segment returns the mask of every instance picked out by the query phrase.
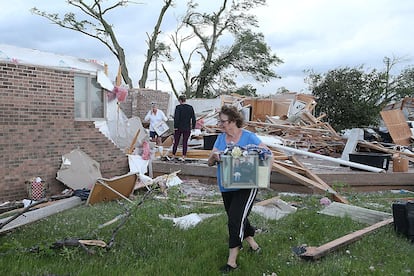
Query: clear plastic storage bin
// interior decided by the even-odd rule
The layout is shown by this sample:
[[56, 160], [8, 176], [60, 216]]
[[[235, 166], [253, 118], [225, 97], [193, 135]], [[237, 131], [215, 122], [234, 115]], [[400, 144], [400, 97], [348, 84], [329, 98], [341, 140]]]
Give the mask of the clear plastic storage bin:
[[270, 157], [265, 160], [260, 160], [258, 154], [243, 156], [235, 158], [230, 155], [221, 155], [220, 160], [221, 158], [220, 171], [222, 187], [229, 188], [237, 188], [241, 189], [246, 188], [269, 188], [270, 184], [271, 164], [272, 157]]

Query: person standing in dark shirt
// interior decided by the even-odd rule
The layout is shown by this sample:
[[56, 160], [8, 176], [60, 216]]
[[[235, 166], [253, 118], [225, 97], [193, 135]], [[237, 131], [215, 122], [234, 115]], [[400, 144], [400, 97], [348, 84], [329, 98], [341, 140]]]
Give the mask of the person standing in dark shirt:
[[182, 94], [178, 99], [180, 104], [176, 106], [174, 114], [174, 133], [173, 156], [174, 159], [176, 154], [181, 135], [183, 136], [182, 145], [182, 157], [184, 161], [187, 153], [188, 142], [191, 132], [191, 130], [195, 128], [196, 123], [196, 119], [194, 110], [192, 106], [186, 103], [186, 97]]

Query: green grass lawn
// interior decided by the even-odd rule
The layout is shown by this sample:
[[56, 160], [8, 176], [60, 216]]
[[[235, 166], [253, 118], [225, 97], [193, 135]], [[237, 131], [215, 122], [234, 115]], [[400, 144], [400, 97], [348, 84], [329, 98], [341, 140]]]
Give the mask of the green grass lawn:
[[[0, 237], [0, 275], [219, 275], [218, 268], [226, 263], [228, 250], [226, 218], [222, 205], [182, 202], [178, 199], [182, 197], [178, 190], [169, 192], [169, 200], [149, 198], [142, 204], [134, 208], [126, 223], [118, 231], [113, 245], [110, 250], [98, 247], [87, 247], [94, 250], [95, 254], [89, 254], [81, 247], [68, 247], [61, 249], [50, 249], [52, 243], [66, 238], [95, 239], [109, 241], [117, 223], [102, 228], [98, 226], [125, 212], [124, 206], [117, 202], [102, 203], [91, 206], [83, 205], [52, 216], [27, 226], [22, 227]], [[391, 225], [385, 226], [355, 242], [316, 261], [307, 261], [300, 258], [292, 252], [292, 248], [299, 245], [318, 246], [367, 226], [353, 221], [349, 218], [338, 218], [316, 213], [322, 208], [318, 202], [322, 195], [313, 195], [305, 196], [288, 195], [280, 197], [287, 202], [294, 202], [298, 208], [297, 212], [278, 220], [267, 220], [253, 212], [250, 216], [252, 223], [262, 231], [256, 235], [256, 239], [263, 249], [261, 255], [252, 254], [246, 248], [241, 251], [238, 262], [240, 268], [231, 274], [238, 275], [320, 275], [414, 275], [414, 245], [404, 238], [397, 235]], [[343, 194], [355, 205], [391, 213], [391, 206], [394, 199], [405, 195], [389, 193], [349, 194]], [[191, 213], [223, 213], [220, 215], [206, 219], [192, 229], [182, 230], [173, 225], [172, 221], [160, 219], [158, 215], [183, 216]], [[270, 192], [261, 192], [258, 197], [263, 199], [278, 195]], [[139, 193], [136, 198], [137, 203], [143, 196]]]

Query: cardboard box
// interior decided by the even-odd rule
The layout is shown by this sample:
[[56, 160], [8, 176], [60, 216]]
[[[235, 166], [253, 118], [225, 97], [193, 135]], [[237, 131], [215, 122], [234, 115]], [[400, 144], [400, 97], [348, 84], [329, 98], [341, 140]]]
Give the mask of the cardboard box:
[[270, 184], [271, 165], [270, 163], [271, 157], [266, 160], [260, 160], [258, 155], [249, 155], [246, 157], [241, 157], [235, 158], [230, 155], [223, 155], [219, 158], [221, 159], [220, 170], [221, 182], [224, 188], [230, 188], [248, 189], [253, 188], [269, 188]]
[[408, 166], [409, 162], [408, 159], [400, 157], [394, 157], [393, 160], [393, 172], [408, 172]]

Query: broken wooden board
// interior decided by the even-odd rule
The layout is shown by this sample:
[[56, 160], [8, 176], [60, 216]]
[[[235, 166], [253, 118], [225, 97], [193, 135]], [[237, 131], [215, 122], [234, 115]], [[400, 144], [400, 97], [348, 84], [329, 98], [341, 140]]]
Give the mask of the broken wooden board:
[[120, 176], [115, 177], [110, 179], [103, 178], [99, 178], [95, 183], [88, 197], [87, 204], [94, 204], [100, 202], [104, 202], [113, 200], [121, 198], [128, 198], [133, 191], [136, 182], [138, 178], [137, 173], [128, 173], [128, 174]]
[[362, 147], [375, 150], [379, 152], [389, 153], [394, 155], [395, 154], [401, 155], [407, 158], [410, 162], [414, 162], [414, 154], [409, 151], [403, 151], [395, 149], [390, 148], [386, 148], [386, 147], [378, 143], [372, 142], [362, 141], [358, 141], [358, 145], [360, 148]]
[[[304, 176], [290, 170], [276, 163], [272, 163], [272, 171], [275, 171], [292, 179], [306, 186], [312, 188], [310, 189], [315, 188], [320, 191], [323, 192], [331, 192], [326, 190], [326, 187], [325, 187], [319, 183], [308, 178]], [[334, 190], [330, 191], [333, 192], [333, 191]]]
[[[314, 181], [315, 181], [325, 187], [327, 191], [331, 191], [333, 189], [319, 177], [310, 170], [306, 169], [306, 168], [295, 156], [291, 156], [290, 159], [292, 162], [298, 166], [303, 167], [305, 170], [305, 176]], [[335, 191], [330, 193], [335, 201], [347, 204], [349, 204], [349, 201], [345, 198], [341, 196], [336, 192]]]
[[367, 227], [344, 236], [327, 243], [318, 247], [303, 247], [304, 252], [298, 255], [302, 258], [308, 260], [317, 260], [331, 252], [332, 252], [342, 247], [352, 243], [360, 239], [365, 235], [370, 233], [386, 225], [393, 223], [393, 218], [387, 219]]
[[[349, 203], [346, 199], [342, 197], [334, 190], [330, 186], [324, 182], [318, 177], [305, 168], [306, 175], [305, 176], [291, 170], [281, 165], [276, 162], [272, 163], [272, 169], [277, 172], [286, 176], [312, 189], [316, 188], [320, 192], [324, 193], [326, 192], [332, 195], [333, 199], [340, 202], [345, 203]], [[295, 164], [298, 165], [300, 164]]]
[[396, 109], [394, 110], [389, 110], [380, 112], [382, 118], [389, 131], [394, 143], [398, 145], [403, 145], [405, 146], [410, 145], [410, 139], [412, 135], [411, 131], [406, 121], [406, 119], [401, 109]]
[[392, 214], [384, 212], [369, 209], [365, 208], [336, 202], [332, 202], [331, 204], [327, 206], [322, 210], [317, 213], [333, 216], [340, 217], [350, 217], [352, 220], [371, 225], [384, 220], [392, 217]]
[[[18, 227], [31, 223], [49, 216], [71, 208], [78, 206], [82, 204], [82, 200], [76, 196], [71, 197], [57, 201], [47, 206], [32, 211], [26, 212], [21, 216], [15, 219], [0, 229], [0, 233], [4, 233], [12, 230]], [[0, 219], [0, 223], [8, 220], [10, 218], [3, 218], [5, 219]]]

